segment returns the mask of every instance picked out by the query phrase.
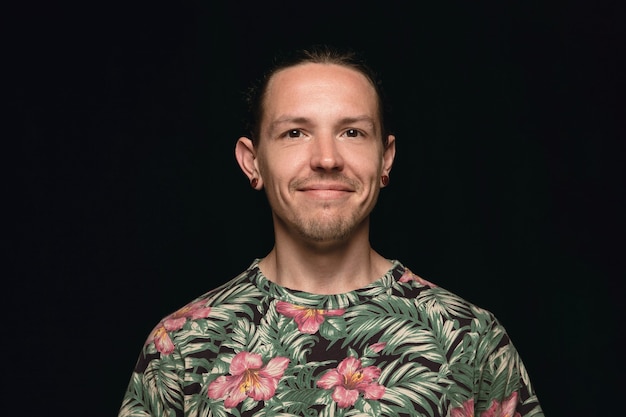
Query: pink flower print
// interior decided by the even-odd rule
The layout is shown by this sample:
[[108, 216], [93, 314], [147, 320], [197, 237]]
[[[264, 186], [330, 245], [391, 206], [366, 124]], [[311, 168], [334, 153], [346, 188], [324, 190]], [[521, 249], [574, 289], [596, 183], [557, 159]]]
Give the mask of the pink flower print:
[[474, 400], [475, 399], [471, 398], [465, 401], [461, 407], [457, 407], [452, 409], [450, 413], [450, 417], [474, 417]]
[[159, 325], [154, 329], [147, 342], [148, 343], [154, 341], [156, 349], [161, 353], [165, 355], [168, 355], [172, 353], [175, 347], [171, 339], [168, 334], [166, 329], [163, 325]]
[[491, 405], [488, 409], [481, 413], [481, 417], [520, 417], [520, 413], [516, 411], [516, 407], [518, 402], [518, 392], [513, 392], [509, 397], [500, 402], [493, 400]]
[[334, 388], [332, 396], [333, 400], [337, 402], [338, 406], [342, 408], [353, 406], [358, 398], [359, 393], [363, 393], [365, 399], [379, 400], [385, 394], [385, 387], [375, 382], [380, 375], [381, 371], [378, 367], [370, 366], [362, 368], [360, 359], [352, 357], [347, 357], [340, 363], [338, 367], [325, 373], [317, 382], [317, 386], [324, 389], [329, 389]]
[[276, 310], [280, 313], [295, 320], [298, 328], [301, 332], [308, 334], [313, 334], [317, 332], [321, 323], [324, 322], [326, 316], [341, 316], [346, 311], [343, 309], [333, 309], [329, 310], [309, 308], [288, 303], [287, 302], [279, 301], [276, 306]]
[[212, 399], [224, 398], [224, 406], [228, 409], [236, 406], [247, 397], [252, 398], [257, 401], [270, 399], [274, 394], [279, 381], [288, 365], [289, 359], [285, 357], [276, 357], [272, 359], [264, 367], [261, 355], [248, 352], [240, 352], [233, 357], [229, 368], [230, 376], [221, 376], [211, 382], [208, 388], [208, 396]]
[[379, 342], [371, 345], [369, 347], [373, 352], [378, 353], [380, 352], [385, 348], [387, 343], [383, 342]]
[[400, 276], [399, 282], [406, 282], [415, 281], [421, 284], [421, 285], [428, 286], [432, 288], [434, 288], [438, 286], [424, 279], [413, 273], [408, 269], [407, 268], [401, 277]]
[[172, 353], [175, 347], [168, 333], [169, 332], [181, 329], [188, 319], [206, 318], [210, 314], [211, 308], [206, 306], [206, 301], [199, 301], [189, 304], [164, 318], [153, 330], [147, 339], [146, 344], [154, 342], [157, 350], [164, 355], [168, 355]]

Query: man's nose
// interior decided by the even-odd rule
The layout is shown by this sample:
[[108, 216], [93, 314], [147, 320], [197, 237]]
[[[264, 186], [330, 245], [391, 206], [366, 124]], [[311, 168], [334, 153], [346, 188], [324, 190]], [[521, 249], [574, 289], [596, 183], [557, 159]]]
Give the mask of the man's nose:
[[311, 168], [315, 170], [339, 170], [343, 169], [343, 159], [340, 144], [336, 137], [331, 134], [323, 134], [315, 137], [312, 144]]

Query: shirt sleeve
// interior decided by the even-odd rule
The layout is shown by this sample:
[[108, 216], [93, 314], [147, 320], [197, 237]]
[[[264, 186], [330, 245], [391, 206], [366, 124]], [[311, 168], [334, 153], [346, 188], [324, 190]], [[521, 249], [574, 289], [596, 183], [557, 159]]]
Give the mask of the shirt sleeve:
[[518, 353], [502, 325], [495, 318], [492, 324], [482, 336], [476, 354], [476, 361], [477, 365], [475, 377], [475, 415], [482, 417], [498, 417], [502, 416], [521, 417], [543, 417], [543, 412], [530, 381], [527, 371]]
[[177, 349], [166, 355], [149, 349], [155, 345], [147, 345], [141, 353], [131, 377], [119, 411], [118, 417], [127, 417], [150, 416], [154, 417], [169, 416], [182, 416], [184, 395], [182, 386], [183, 360]]

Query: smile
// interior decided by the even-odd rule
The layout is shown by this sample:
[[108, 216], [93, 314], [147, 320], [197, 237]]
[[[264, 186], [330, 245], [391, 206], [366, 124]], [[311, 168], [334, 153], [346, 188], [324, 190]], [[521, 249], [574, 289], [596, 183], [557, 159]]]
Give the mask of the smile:
[[310, 198], [326, 200], [340, 199], [345, 198], [355, 191], [348, 185], [341, 183], [332, 183], [330, 184], [310, 184], [298, 189], [298, 190]]

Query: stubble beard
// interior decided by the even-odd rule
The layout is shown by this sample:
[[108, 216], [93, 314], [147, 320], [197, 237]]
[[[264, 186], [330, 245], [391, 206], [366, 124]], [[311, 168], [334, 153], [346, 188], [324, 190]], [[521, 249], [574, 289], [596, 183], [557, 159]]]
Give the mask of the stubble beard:
[[[295, 231], [305, 240], [316, 243], [329, 242], [339, 242], [347, 240], [359, 226], [363, 220], [360, 216], [364, 214], [353, 208], [352, 211], [346, 207], [342, 209], [338, 209], [334, 202], [325, 203], [320, 207], [292, 211], [293, 216], [290, 221], [293, 226]], [[353, 189], [358, 191], [361, 187], [359, 183], [346, 176], [338, 174], [332, 178], [336, 181], [342, 181], [348, 184]], [[309, 178], [299, 181], [295, 181], [289, 186], [294, 193], [308, 182], [314, 179]]]
[[[299, 236], [303, 241], [307, 241], [312, 243], [335, 242], [340, 242], [349, 238], [356, 229], [360, 220], [357, 212], [343, 212], [332, 207], [332, 204], [325, 204], [321, 207], [313, 207], [309, 206], [305, 208], [292, 208], [281, 212], [272, 210], [272, 215], [274, 223], [274, 228], [279, 227], [281, 230], [292, 231], [287, 233]], [[344, 206], [343, 210], [347, 210]]]
[[346, 240], [356, 228], [357, 220], [354, 215], [349, 217], [333, 214], [325, 213], [322, 215], [313, 215], [305, 217], [300, 216], [294, 220], [297, 230], [304, 239], [314, 242], [329, 242]]

